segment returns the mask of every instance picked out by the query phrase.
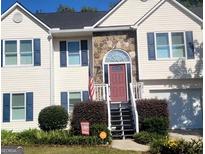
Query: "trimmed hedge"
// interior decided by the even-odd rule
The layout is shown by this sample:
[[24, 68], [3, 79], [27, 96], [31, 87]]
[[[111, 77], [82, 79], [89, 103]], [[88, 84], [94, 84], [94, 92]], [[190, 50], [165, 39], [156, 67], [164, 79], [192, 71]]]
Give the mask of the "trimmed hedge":
[[107, 107], [105, 103], [103, 102], [81, 102], [83, 103], [79, 103], [75, 104], [72, 117], [71, 124], [71, 132], [75, 135], [80, 135], [81, 133], [81, 127], [80, 122], [84, 121], [88, 121], [90, 123], [90, 127], [95, 124], [103, 124], [107, 126]]
[[140, 144], [148, 144], [152, 142], [157, 139], [165, 138], [165, 136], [155, 133], [145, 132], [147, 131], [142, 131], [138, 133], [135, 133], [133, 137], [135, 142], [139, 143]]
[[102, 141], [96, 136], [72, 136], [65, 130], [58, 130], [45, 132], [40, 130], [35, 129], [32, 129], [17, 133], [10, 131], [3, 130], [1, 133], [1, 144], [4, 145], [39, 145], [37, 144], [44, 145], [97, 145], [102, 144]]
[[61, 129], [67, 128], [66, 127], [68, 123], [68, 112], [61, 106], [50, 106], [45, 108], [40, 111], [38, 119], [39, 125], [39, 126], [42, 130], [47, 131]]
[[165, 117], [154, 117], [150, 118], [147, 118], [143, 121], [142, 126], [142, 130], [145, 131], [153, 133], [155, 133], [163, 135], [167, 135], [169, 126], [169, 122], [167, 118]]
[[168, 105], [166, 100], [152, 99], [141, 99], [143, 100], [139, 100], [135, 103], [137, 104], [137, 108], [139, 116], [139, 119], [140, 129], [142, 129], [142, 124], [146, 118], [161, 117], [163, 117], [169, 119], [168, 116], [169, 116], [168, 111]]

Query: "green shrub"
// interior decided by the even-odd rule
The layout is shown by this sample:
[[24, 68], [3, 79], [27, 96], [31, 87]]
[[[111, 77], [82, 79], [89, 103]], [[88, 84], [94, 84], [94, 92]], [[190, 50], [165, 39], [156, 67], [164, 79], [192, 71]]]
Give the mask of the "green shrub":
[[[94, 136], [98, 136], [99, 139], [99, 141], [100, 139], [103, 144], [108, 143], [112, 142], [111, 141], [111, 135], [109, 130], [107, 126], [108, 125], [102, 124], [93, 124], [90, 129], [91, 129], [91, 135]], [[103, 141], [99, 136], [102, 131], [106, 132], [107, 136]]]
[[16, 145], [21, 141], [18, 141], [18, 139], [17, 134], [11, 131], [3, 130], [1, 132], [1, 139], [2, 145]]
[[143, 131], [144, 130], [140, 127], [142, 126], [143, 122], [146, 118], [159, 117], [164, 117], [168, 119], [169, 119], [168, 116], [169, 116], [168, 111], [168, 107], [167, 102], [166, 100], [152, 99], [141, 99], [136, 102], [137, 106], [137, 108], [139, 116], [139, 126], [141, 131]]
[[71, 124], [71, 130], [74, 135], [81, 135], [81, 127], [80, 123], [83, 121], [88, 121], [90, 124], [91, 127], [94, 124], [102, 124], [107, 125], [107, 107], [105, 103], [103, 102], [81, 102], [83, 103], [79, 103], [75, 104], [72, 117]]
[[153, 141], [153, 143], [151, 145], [151, 150], [150, 148], [151, 153], [156, 154], [189, 154], [202, 154], [203, 152], [203, 143], [201, 139], [197, 141], [195, 140], [190, 141], [178, 140], [171, 140], [167, 138], [168, 139], [162, 139]]
[[19, 133], [15, 133], [11, 131], [2, 131], [2, 145], [46, 145], [90, 145], [95, 145], [102, 144], [102, 141], [96, 136], [71, 136], [68, 131], [64, 130], [46, 131], [48, 132], [44, 131], [35, 129], [31, 129]]
[[142, 130], [145, 131], [153, 133], [159, 133], [157, 134], [167, 135], [169, 126], [169, 122], [167, 118], [163, 117], [153, 117], [151, 118], [145, 118], [142, 124]]
[[145, 132], [147, 131], [142, 131], [138, 133], [135, 133], [133, 137], [135, 142], [142, 144], [148, 144], [152, 142], [153, 140], [157, 140], [163, 138], [165, 138], [165, 136], [155, 133]]
[[61, 129], [67, 128], [66, 127], [68, 123], [68, 113], [63, 107], [59, 106], [50, 106], [45, 108], [40, 111], [38, 119], [39, 125], [39, 126], [42, 130], [47, 131]]

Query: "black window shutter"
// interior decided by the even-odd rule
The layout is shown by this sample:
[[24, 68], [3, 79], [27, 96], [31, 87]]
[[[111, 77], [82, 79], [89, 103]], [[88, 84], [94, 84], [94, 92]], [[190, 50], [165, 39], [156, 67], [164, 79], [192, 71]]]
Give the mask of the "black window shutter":
[[186, 37], [187, 51], [187, 58], [190, 59], [194, 59], [194, 49], [193, 36], [193, 32], [191, 31], [187, 31], [186, 33]]
[[34, 48], [34, 66], [40, 66], [41, 64], [41, 43], [40, 39], [34, 39], [34, 46], [33, 44]]
[[66, 41], [60, 41], [60, 67], [66, 67], [67, 66], [67, 62], [66, 49]]
[[3, 122], [10, 122], [10, 94], [9, 93], [5, 93], [4, 95], [3, 93]]
[[104, 66], [104, 81], [107, 85], [108, 83], [108, 65], [106, 63]]
[[81, 40], [81, 54], [82, 66], [88, 66], [88, 41], [86, 40]]
[[83, 91], [83, 101], [88, 101], [89, 99], [89, 95], [88, 91]]
[[61, 106], [67, 110], [68, 112], [68, 96], [67, 92], [61, 92]]
[[33, 92], [27, 92], [26, 95], [26, 121], [33, 121]]
[[156, 59], [155, 54], [155, 44], [154, 33], [152, 32], [148, 33], [147, 34], [147, 38], [148, 52], [148, 59], [151, 60], [155, 60]]

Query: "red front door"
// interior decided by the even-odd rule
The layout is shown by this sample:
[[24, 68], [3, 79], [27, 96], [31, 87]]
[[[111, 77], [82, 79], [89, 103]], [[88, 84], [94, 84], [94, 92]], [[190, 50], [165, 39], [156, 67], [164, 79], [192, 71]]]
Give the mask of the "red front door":
[[125, 65], [123, 64], [112, 64], [114, 65], [109, 65], [110, 82], [110, 87], [111, 101], [114, 102], [118, 102], [127, 101], [127, 93], [126, 78], [126, 74]]

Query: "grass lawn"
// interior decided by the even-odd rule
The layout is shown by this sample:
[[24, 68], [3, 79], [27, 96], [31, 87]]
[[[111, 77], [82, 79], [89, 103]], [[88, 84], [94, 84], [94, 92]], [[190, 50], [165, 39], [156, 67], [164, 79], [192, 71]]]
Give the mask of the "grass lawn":
[[28, 147], [23, 147], [24, 149], [24, 153], [27, 154], [41, 154], [39, 153], [46, 154], [141, 154], [141, 152], [127, 151], [125, 151], [113, 149], [109, 147], [98, 147], [100, 146], [92, 147], [94, 146], [90, 147], [86, 146], [87, 147], [75, 146], [66, 146], [68, 147], [62, 146], [55, 147], [45, 146], [30, 146]]

